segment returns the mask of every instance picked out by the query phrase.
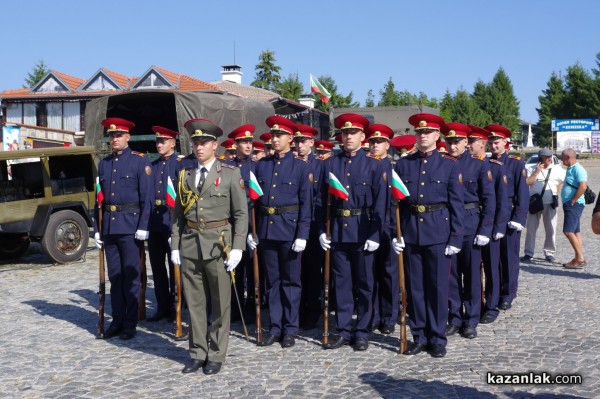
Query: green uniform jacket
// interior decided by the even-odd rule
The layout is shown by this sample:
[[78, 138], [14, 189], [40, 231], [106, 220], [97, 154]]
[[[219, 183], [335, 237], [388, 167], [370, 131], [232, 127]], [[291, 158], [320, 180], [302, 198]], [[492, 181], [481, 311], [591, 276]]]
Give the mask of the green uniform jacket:
[[[230, 165], [223, 164], [217, 159], [208, 172], [202, 191], [198, 192], [195, 182], [197, 171], [196, 167], [183, 169], [180, 176], [172, 222], [172, 248], [181, 250], [183, 256], [189, 259], [208, 260], [223, 256], [220, 238], [223, 232], [227, 244], [233, 249], [245, 250], [248, 225], [248, 211], [246, 195], [242, 178], [239, 169]], [[189, 226], [190, 222], [198, 229]], [[183, 214], [188, 205], [189, 209]]]

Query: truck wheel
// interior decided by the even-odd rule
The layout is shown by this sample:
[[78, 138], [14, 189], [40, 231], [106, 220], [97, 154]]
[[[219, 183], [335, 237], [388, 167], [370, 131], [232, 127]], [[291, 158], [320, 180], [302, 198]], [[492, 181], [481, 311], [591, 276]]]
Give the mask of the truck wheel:
[[51, 215], [47, 226], [41, 241], [42, 246], [45, 252], [57, 263], [66, 263], [78, 260], [82, 257], [87, 248], [89, 237], [89, 232], [87, 224], [83, 217], [77, 212], [70, 210], [62, 210]]
[[2, 234], [4, 235], [0, 235], [0, 260], [6, 260], [20, 258], [27, 250], [29, 248], [30, 242], [29, 238], [27, 236], [17, 235], [6, 235]]

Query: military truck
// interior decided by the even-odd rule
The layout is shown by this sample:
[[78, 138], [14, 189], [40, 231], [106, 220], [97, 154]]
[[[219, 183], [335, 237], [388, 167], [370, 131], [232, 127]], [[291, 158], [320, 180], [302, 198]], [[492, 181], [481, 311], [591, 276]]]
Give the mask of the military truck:
[[136, 124], [132, 130], [129, 145], [133, 150], [147, 154], [151, 160], [156, 157], [155, 136], [151, 129], [155, 124], [181, 133], [177, 141], [177, 150], [184, 155], [190, 154], [191, 148], [188, 135], [185, 134], [184, 123], [192, 118], [207, 118], [222, 128], [226, 134], [219, 141], [226, 139], [227, 133], [244, 124], [253, 123], [256, 128], [256, 137], [268, 130], [265, 121], [267, 117], [275, 114], [275, 109], [269, 101], [237, 97], [223, 92], [192, 92], [168, 90], [154, 90], [147, 89], [106, 96], [92, 100], [86, 105], [85, 118], [85, 145], [93, 146], [100, 152], [109, 153], [108, 139], [101, 124], [102, 120], [108, 117], [121, 117]]
[[0, 152], [0, 259], [11, 259], [20, 257], [25, 253], [32, 241], [40, 242], [44, 252], [57, 263], [66, 263], [82, 258], [87, 248], [92, 221], [95, 196], [95, 182], [97, 171], [94, 148], [89, 146], [82, 147], [69, 147], [47, 148]]

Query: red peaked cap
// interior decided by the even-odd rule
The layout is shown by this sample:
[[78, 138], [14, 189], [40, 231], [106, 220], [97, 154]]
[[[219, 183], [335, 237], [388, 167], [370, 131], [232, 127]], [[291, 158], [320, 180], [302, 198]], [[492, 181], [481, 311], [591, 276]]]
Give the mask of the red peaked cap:
[[295, 128], [294, 138], [305, 138], [314, 139], [314, 138], [318, 133], [317, 129], [307, 125], [296, 125]]
[[439, 152], [447, 152], [447, 144], [445, 141], [441, 141], [436, 142], [436, 147]]
[[263, 142], [257, 141], [252, 141], [253, 151], [265, 151], [265, 145]]
[[394, 136], [394, 132], [389, 126], [382, 124], [372, 124], [368, 126], [367, 135], [367, 140], [378, 138], [383, 138], [389, 141]]
[[414, 131], [423, 130], [440, 130], [445, 123], [444, 119], [437, 115], [425, 113], [413, 114], [409, 119], [409, 123], [414, 126]]
[[271, 133], [280, 133], [292, 135], [296, 131], [296, 126], [293, 122], [286, 118], [279, 116], [271, 116], [266, 119], [266, 124], [270, 127]]
[[410, 134], [406, 134], [408, 135], [403, 135], [392, 138], [389, 144], [398, 151], [406, 150], [409, 151], [413, 149], [416, 143], [416, 136]]
[[489, 138], [492, 139], [502, 138], [506, 139], [510, 137], [511, 137], [512, 133], [509, 129], [501, 125], [493, 124], [489, 125], [487, 125], [484, 129], [490, 132]]
[[129, 133], [131, 128], [135, 127], [134, 123], [124, 119], [120, 118], [105, 118], [101, 123], [107, 130], [108, 135], [112, 132], [120, 132]]
[[451, 122], [442, 126], [441, 132], [445, 135], [446, 139], [451, 138], [467, 138], [471, 130], [468, 125], [460, 123], [455, 122]]
[[230, 139], [225, 140], [219, 145], [227, 150], [231, 150], [235, 151], [237, 148], [237, 146], [235, 140], [230, 138]]
[[315, 149], [318, 151], [325, 151], [329, 152], [333, 150], [334, 145], [332, 142], [323, 140], [317, 140], [315, 143]]
[[155, 133], [156, 139], [164, 139], [162, 138], [171, 139], [175, 139], [178, 134], [179, 136], [179, 132], [175, 131], [159, 126], [152, 126], [151, 128], [154, 133]]
[[264, 142], [265, 146], [271, 146], [272, 142], [271, 141], [272, 136], [270, 132], [267, 132], [260, 135], [260, 140], [262, 140]]
[[352, 113], [345, 113], [335, 118], [335, 127], [342, 130], [351, 129], [358, 129], [364, 132], [368, 129], [369, 123], [368, 119], [361, 115]]
[[236, 140], [245, 140], [247, 139], [252, 140], [253, 138], [253, 134], [255, 130], [255, 126], [251, 124], [246, 124], [241, 126], [240, 126], [234, 130], [230, 133], [229, 132], [228, 138]]
[[471, 130], [471, 133], [467, 136], [470, 138], [486, 139], [490, 136], [490, 132], [484, 129], [474, 125], [468, 125]]

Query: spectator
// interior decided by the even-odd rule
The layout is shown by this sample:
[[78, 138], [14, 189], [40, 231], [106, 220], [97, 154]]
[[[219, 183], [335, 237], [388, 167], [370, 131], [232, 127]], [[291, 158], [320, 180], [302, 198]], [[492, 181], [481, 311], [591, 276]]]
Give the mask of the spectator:
[[561, 192], [561, 196], [563, 204], [564, 218], [563, 232], [572, 246], [575, 252], [575, 257], [567, 263], [563, 264], [564, 267], [570, 269], [579, 269], [586, 265], [586, 262], [583, 255], [583, 247], [582, 236], [580, 232], [580, 218], [585, 206], [584, 196], [583, 195], [587, 187], [587, 171], [576, 161], [576, 152], [571, 148], [567, 148], [562, 152], [561, 157], [563, 164], [567, 167], [565, 180]]
[[542, 211], [528, 215], [526, 225], [527, 232], [525, 243], [525, 254], [520, 260], [524, 262], [529, 262], [533, 258], [535, 247], [535, 239], [540, 219], [542, 217], [546, 236], [543, 249], [545, 258], [550, 263], [555, 261], [556, 245], [556, 238], [557, 214], [558, 199], [554, 200], [562, 186], [565, 178], [565, 172], [563, 168], [554, 164], [552, 151], [546, 148], [542, 148], [538, 154], [539, 162], [535, 165], [527, 167], [527, 177], [526, 182], [529, 187], [530, 195], [541, 194], [544, 206]]

